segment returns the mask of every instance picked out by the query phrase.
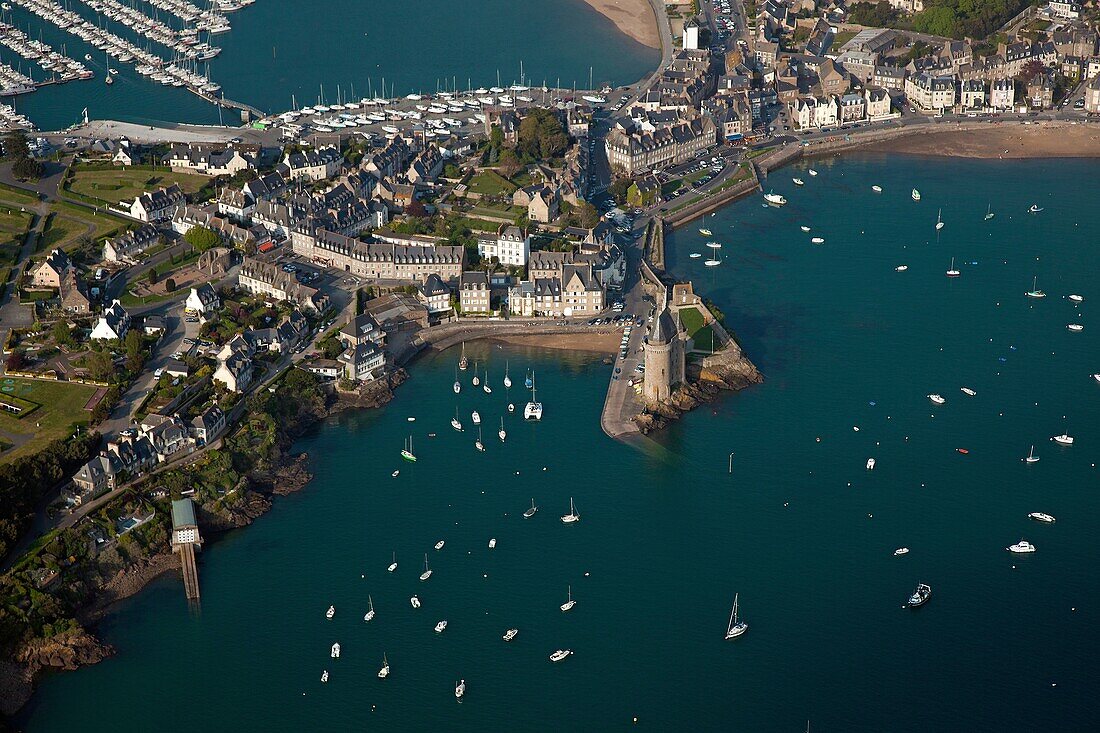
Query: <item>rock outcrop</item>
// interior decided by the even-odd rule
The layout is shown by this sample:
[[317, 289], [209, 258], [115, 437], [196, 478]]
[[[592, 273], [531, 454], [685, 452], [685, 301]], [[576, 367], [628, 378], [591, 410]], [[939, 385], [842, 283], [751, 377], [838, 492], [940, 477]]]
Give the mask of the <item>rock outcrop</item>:
[[64, 632], [46, 639], [34, 639], [17, 649], [14, 662], [0, 661], [0, 714], [11, 716], [22, 707], [32, 694], [35, 679], [43, 670], [70, 671], [99, 662], [113, 654], [113, 648], [102, 643], [81, 628]]

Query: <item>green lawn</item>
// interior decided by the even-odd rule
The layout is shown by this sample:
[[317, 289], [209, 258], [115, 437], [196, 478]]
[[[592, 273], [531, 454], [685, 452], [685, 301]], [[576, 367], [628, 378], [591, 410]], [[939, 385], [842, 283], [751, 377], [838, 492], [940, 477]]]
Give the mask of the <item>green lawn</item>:
[[59, 248], [64, 249], [68, 246], [74, 244], [78, 236], [85, 233], [88, 229], [84, 222], [67, 216], [55, 215], [51, 220], [48, 228], [39, 239], [37, 246], [38, 250], [49, 251]]
[[39, 408], [22, 420], [4, 411], [0, 411], [0, 430], [13, 435], [28, 435], [32, 438], [19, 447], [0, 454], [0, 462], [36, 452], [55, 439], [69, 435], [73, 423], [87, 423], [91, 414], [83, 409], [88, 400], [95, 391], [95, 387], [68, 383], [7, 378], [0, 378], [0, 389], [2, 393], [40, 404]]
[[0, 205], [6, 205], [12, 203], [19, 205], [34, 204], [38, 203], [39, 199], [34, 193], [28, 192], [21, 189], [4, 184], [0, 184]]
[[694, 340], [695, 349], [710, 350], [712, 344], [713, 334], [709, 325], [704, 325], [704, 316], [697, 308], [681, 308], [678, 314], [687, 334]]
[[857, 33], [856, 31], [842, 31], [837, 33], [832, 43], [832, 48], [839, 50], [842, 46], [853, 38], [854, 38]]
[[494, 171], [484, 170], [472, 176], [468, 184], [468, 189], [472, 192], [485, 196], [494, 196], [504, 194], [510, 194], [518, 188], [515, 184]]
[[0, 259], [11, 261], [13, 255], [17, 254], [27, 230], [33, 218], [33, 214], [29, 212], [21, 212], [18, 206], [13, 207], [5, 203], [0, 203], [0, 253]]
[[500, 223], [462, 216], [451, 219], [449, 221], [475, 231], [487, 231], [496, 232], [500, 226]]
[[68, 188], [73, 192], [111, 204], [133, 199], [141, 193], [168, 186], [174, 183], [179, 184], [185, 193], [195, 193], [209, 182], [208, 178], [199, 175], [166, 171], [159, 171], [124, 169], [99, 169], [77, 168]]

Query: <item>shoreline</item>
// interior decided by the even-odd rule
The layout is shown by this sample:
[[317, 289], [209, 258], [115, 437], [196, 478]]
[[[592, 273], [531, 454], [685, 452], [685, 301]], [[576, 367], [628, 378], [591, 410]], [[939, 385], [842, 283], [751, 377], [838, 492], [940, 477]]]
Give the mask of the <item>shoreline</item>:
[[[1029, 125], [1007, 123], [962, 129], [936, 128], [916, 131], [887, 139], [853, 143], [852, 147], [837, 149], [836, 152], [855, 150], [866, 152], [889, 153], [947, 158], [993, 159], [1017, 160], [1045, 158], [1100, 158], [1100, 125], [1054, 122]], [[816, 153], [807, 153], [806, 157], [813, 157]]]
[[518, 346], [531, 346], [553, 350], [595, 353], [607, 355], [613, 354], [618, 348], [619, 341], [614, 332], [604, 333], [547, 334], [537, 335], [508, 335], [487, 337], [491, 341]]
[[613, 22], [620, 32], [649, 48], [661, 50], [661, 43], [657, 17], [649, 0], [581, 0], [587, 5]]

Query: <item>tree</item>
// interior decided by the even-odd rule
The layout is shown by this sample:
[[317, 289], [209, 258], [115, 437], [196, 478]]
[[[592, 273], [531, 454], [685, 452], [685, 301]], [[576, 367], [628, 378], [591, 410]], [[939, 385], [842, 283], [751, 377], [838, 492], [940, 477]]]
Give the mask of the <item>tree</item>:
[[140, 354], [144, 347], [144, 340], [139, 331], [135, 329], [131, 329], [127, 333], [123, 340], [123, 345], [129, 358]]
[[94, 351], [89, 353], [86, 359], [86, 366], [92, 379], [98, 381], [106, 381], [115, 369], [110, 355], [105, 352]]
[[176, 284], [173, 278], [170, 277], [165, 280], [165, 290], [168, 294], [174, 292], [176, 288]]
[[216, 232], [206, 227], [192, 226], [184, 235], [184, 240], [192, 246], [196, 251], [203, 252], [216, 246], [221, 243], [221, 236]]
[[155, 267], [153, 267], [148, 270], [146, 274], [146, 278], [149, 284], [152, 285], [156, 284], [157, 280], [157, 273]]
[[600, 222], [600, 215], [596, 208], [590, 203], [584, 201], [577, 211], [578, 221], [581, 227], [588, 229], [594, 228]]
[[71, 345], [72, 341], [71, 329], [66, 321], [60, 319], [54, 326], [52, 333], [53, 338], [58, 344]]
[[26, 132], [23, 130], [12, 130], [3, 137], [4, 159], [14, 160], [29, 157], [30, 153]]
[[1036, 76], [1036, 75], [1041, 74], [1046, 70], [1042, 62], [1037, 59], [1033, 59], [1024, 64], [1018, 77], [1021, 81], [1028, 82]]
[[619, 205], [626, 201], [627, 193], [633, 182], [630, 178], [623, 178], [615, 181], [609, 186], [608, 191]]
[[37, 161], [29, 157], [23, 157], [16, 159], [11, 169], [14, 176], [20, 179], [36, 179], [40, 177], [42, 173], [42, 165]]
[[522, 164], [515, 149], [505, 148], [500, 154], [498, 166], [502, 174], [506, 177], [510, 177], [516, 174], [522, 166]]
[[18, 349], [13, 351], [8, 357], [6, 361], [6, 368], [10, 371], [18, 371], [23, 367], [25, 362], [23, 350]]
[[528, 159], [535, 160], [545, 160], [562, 155], [569, 146], [569, 138], [556, 114], [548, 109], [533, 108], [521, 122], [517, 134], [516, 152]]

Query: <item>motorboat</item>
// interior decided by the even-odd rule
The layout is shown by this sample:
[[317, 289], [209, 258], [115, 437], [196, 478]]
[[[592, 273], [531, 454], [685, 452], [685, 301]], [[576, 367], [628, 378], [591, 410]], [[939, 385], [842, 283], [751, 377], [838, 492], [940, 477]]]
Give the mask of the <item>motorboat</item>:
[[805, 185], [805, 182], [800, 178], [795, 177], [792, 180], [795, 185], [801, 186]]
[[387, 567], [388, 572], [393, 572], [397, 569], [398, 565], [396, 558], [395, 551], [392, 556], [392, 560], [391, 564]]
[[1053, 441], [1059, 444], [1069, 446], [1073, 445], [1074, 441], [1074, 438], [1066, 433], [1065, 433], [1051, 437]]
[[1037, 213], [1042, 212], [1045, 208], [1040, 207], [1036, 204], [1034, 204], [1028, 209], [1029, 213]]
[[331, 658], [339, 658], [340, 656], [341, 648], [339, 643], [333, 643], [330, 654]]
[[706, 228], [699, 228], [699, 233], [705, 236], [712, 236], [712, 231]]
[[514, 403], [508, 403], [507, 409], [509, 413], [514, 413], [515, 409], [515, 407]]
[[394, 470], [391, 474], [391, 476], [396, 478], [397, 477], [399, 476], [400, 472], [399, 470]]
[[530, 508], [524, 511], [523, 518], [527, 519], [532, 517], [539, 510], [532, 497]]
[[824, 238], [820, 237], [815, 237], [811, 238], [811, 243], [816, 244], [821, 244], [825, 242]]
[[1100, 383], [1100, 373], [1096, 373], [1092, 374], [1093, 379], [1097, 382]]
[[955, 278], [961, 276], [961, 272], [955, 268], [954, 262], [954, 258], [952, 258], [950, 267], [945, 273], [947, 277], [951, 278]]
[[736, 592], [730, 618], [724, 639], [729, 640], [743, 635], [748, 629], [748, 623], [738, 618], [738, 612], [739, 606], [738, 595]]
[[881, 193], [883, 189], [882, 188], [882, 187], [876, 184], [877, 185], [872, 185], [871, 189], [876, 193]]
[[495, 549], [497, 543], [496, 538], [491, 538], [488, 542], [488, 548], [491, 549]]
[[428, 562], [427, 555], [425, 552], [424, 558], [425, 566], [424, 564], [425, 569], [423, 573], [419, 576], [421, 581], [425, 581], [429, 579], [432, 574], [432, 570], [428, 566]]
[[417, 609], [421, 608], [421, 602], [418, 597], [414, 595], [410, 599], [410, 604], [412, 608]]
[[1026, 292], [1026, 296], [1030, 298], [1034, 298], [1038, 299], [1047, 297], [1044, 291], [1037, 289], [1037, 276], [1033, 280], [1033, 288], [1029, 291]]
[[712, 241], [713, 242], [706, 242], [706, 246], [712, 249], [721, 249], [723, 245], [721, 243]]
[[506, 631], [502, 638], [504, 641], [509, 642], [513, 640], [519, 632], [519, 630], [515, 628], [511, 628]]
[[1072, 323], [1067, 325], [1067, 329], [1072, 332], [1080, 332], [1084, 330], [1084, 326], [1080, 324]]
[[570, 649], [562, 650], [559, 649], [552, 653], [549, 658], [551, 662], [560, 662], [564, 660], [573, 653]]
[[811, 231], [811, 227], [805, 225], [801, 225], [803, 226], [800, 226], [801, 231], [807, 233]]
[[895, 266], [895, 271], [898, 272], [904, 272], [908, 270], [908, 266], [906, 265], [900, 265], [896, 267]]
[[909, 548], [905, 547], [898, 547], [893, 553], [894, 556], [899, 556], [907, 554], [909, 552]]
[[481, 419], [479, 414], [476, 410], [471, 413], [471, 418], [474, 425], [481, 425]]
[[580, 520], [580, 515], [576, 512], [574, 503], [571, 496], [570, 503], [570, 513], [561, 517], [561, 521], [566, 524], [575, 523]]
[[571, 610], [576, 606], [576, 602], [571, 596], [571, 586], [569, 586], [567, 592], [567, 602], [561, 604], [560, 608], [562, 612], [567, 612]]
[[322, 683], [327, 683], [327, 682], [329, 678], [329, 674], [327, 670], [323, 670], [322, 674], [320, 678]]
[[1028, 514], [1028, 518], [1045, 523], [1053, 523], [1057, 520], [1052, 515], [1042, 512], [1033, 512]]
[[911, 196], [914, 201], [921, 201], [921, 195], [917, 188], [912, 189]]
[[964, 387], [960, 388], [960, 391], [969, 396], [976, 396], [976, 391], [968, 387]]
[[767, 203], [779, 206], [785, 205], [787, 203], [787, 199], [780, 194], [775, 194], [774, 192], [770, 192], [764, 195], [764, 198]]
[[327, 610], [325, 615], [327, 619], [331, 619], [334, 617], [335, 611], [334, 605], [333, 607], [331, 604]]
[[380, 678], [385, 678], [389, 676], [390, 672], [390, 667], [388, 663], [388, 660], [384, 652], [383, 664], [379, 671], [377, 675]]
[[812, 169], [808, 169], [808, 172], [810, 176], [817, 176], [818, 174], [817, 170], [810, 168]]
[[1036, 547], [1026, 540], [1022, 538], [1020, 541], [1006, 548], [1008, 551], [1017, 554], [1027, 554], [1036, 552]]
[[364, 617], [364, 622], [369, 622], [373, 620], [375, 616], [375, 610], [373, 606], [373, 601], [371, 597], [372, 596], [368, 596], [368, 610]]
[[945, 404], [946, 400], [940, 394], [933, 393], [926, 396], [934, 403], [940, 405]]
[[434, 545], [434, 549], [438, 551], [442, 549], [445, 545], [445, 541], [444, 540], [440, 540]]
[[1071, 294], [1067, 296], [1069, 301], [1076, 303], [1080, 303], [1084, 300], [1083, 296], [1076, 294]]
[[1032, 445], [1027, 456], [1023, 460], [1027, 463], [1034, 463], [1039, 461], [1040, 459], [1039, 457], [1034, 455], [1034, 446]]
[[455, 690], [455, 695], [456, 699], [461, 700], [465, 693], [466, 688], [464, 680], [460, 680], [460, 682], [456, 685]]
[[919, 583], [916, 590], [911, 594], [907, 600], [906, 606], [910, 608], [915, 608], [924, 605], [930, 598], [932, 591], [931, 587], [923, 583]]
[[441, 620], [435, 625], [434, 629], [436, 633], [442, 633], [447, 627], [448, 622], [445, 620]]
[[869, 471], [874, 469], [876, 464], [876, 460], [872, 457], [867, 459], [866, 464], [866, 469]]
[[690, 253], [689, 256], [690, 258], [695, 259], [702, 257], [701, 253]]

